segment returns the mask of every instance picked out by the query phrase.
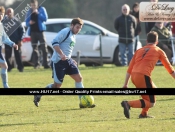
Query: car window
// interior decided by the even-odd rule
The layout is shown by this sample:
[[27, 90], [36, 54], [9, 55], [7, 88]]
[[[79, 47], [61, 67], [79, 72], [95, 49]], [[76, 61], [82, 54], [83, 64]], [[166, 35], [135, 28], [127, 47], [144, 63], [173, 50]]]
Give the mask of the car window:
[[101, 32], [102, 31], [90, 25], [86, 24], [84, 24], [80, 32], [78, 33], [81, 35], [99, 35]]
[[61, 23], [58, 23], [54, 24], [47, 24], [46, 27], [46, 31], [49, 32], [56, 32], [56, 33], [63, 29], [64, 28], [69, 26], [67, 25], [71, 25], [69, 24]]

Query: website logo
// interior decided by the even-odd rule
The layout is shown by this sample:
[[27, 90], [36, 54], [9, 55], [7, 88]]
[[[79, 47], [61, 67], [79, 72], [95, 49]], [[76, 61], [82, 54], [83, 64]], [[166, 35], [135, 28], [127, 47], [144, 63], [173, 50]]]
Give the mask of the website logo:
[[139, 18], [141, 22], [172, 22], [174, 21], [175, 23], [175, 2], [142, 2], [140, 3], [139, 12]]

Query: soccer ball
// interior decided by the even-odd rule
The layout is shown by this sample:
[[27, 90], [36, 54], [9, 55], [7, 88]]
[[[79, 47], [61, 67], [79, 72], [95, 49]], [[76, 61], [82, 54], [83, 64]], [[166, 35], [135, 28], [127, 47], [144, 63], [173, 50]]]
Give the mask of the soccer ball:
[[91, 95], [82, 95], [80, 101], [81, 105], [83, 105], [85, 107], [89, 107], [94, 104], [94, 97]]

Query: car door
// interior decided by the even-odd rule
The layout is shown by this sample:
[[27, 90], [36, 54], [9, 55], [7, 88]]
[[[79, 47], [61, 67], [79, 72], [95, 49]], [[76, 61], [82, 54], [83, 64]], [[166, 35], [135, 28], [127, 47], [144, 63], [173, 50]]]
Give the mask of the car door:
[[[76, 37], [76, 42], [72, 55], [73, 58], [77, 56], [77, 51], [80, 51], [80, 57], [82, 62], [88, 62], [88, 63], [96, 61], [100, 61], [100, 47], [96, 49], [95, 50], [94, 45], [96, 45], [96, 47], [100, 46], [100, 38], [99, 34], [103, 34], [101, 30], [91, 25], [85, 23], [82, 28], [82, 29], [78, 35]], [[109, 57], [110, 51], [111, 48], [108, 46], [107, 42], [107, 36], [103, 35], [101, 37], [102, 50], [102, 54], [104, 58], [107, 57]]]

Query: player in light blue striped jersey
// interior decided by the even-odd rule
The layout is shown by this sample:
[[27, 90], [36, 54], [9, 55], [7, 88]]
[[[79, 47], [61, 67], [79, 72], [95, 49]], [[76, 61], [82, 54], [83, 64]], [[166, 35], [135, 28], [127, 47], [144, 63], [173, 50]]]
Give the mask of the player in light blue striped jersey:
[[[83, 25], [83, 21], [79, 18], [74, 18], [71, 22], [71, 23], [70, 27], [65, 28], [60, 31], [55, 38], [52, 43], [53, 49], [54, 47], [54, 52], [51, 59], [52, 61], [52, 68], [53, 72], [54, 84], [50, 84], [45, 87], [48, 88], [60, 88], [61, 86], [65, 75], [68, 75], [75, 80], [75, 87], [78, 88], [84, 88], [82, 80], [82, 77], [77, 66], [77, 65], [76, 61], [71, 58], [72, 53], [76, 40], [75, 35], [79, 33]], [[41, 95], [35, 95], [34, 98], [34, 103], [37, 107], [39, 106], [39, 102], [41, 98]], [[80, 108], [84, 107], [81, 104], [80, 103]], [[81, 98], [81, 95], [79, 95], [79, 98]], [[94, 105], [90, 107], [95, 107], [95, 105]]]
[[17, 51], [18, 49], [18, 45], [17, 45], [9, 39], [9, 38], [5, 32], [3, 26], [1, 22], [4, 16], [5, 10], [3, 6], [0, 6], [0, 61], [1, 73], [2, 83], [4, 88], [9, 88], [8, 83], [8, 78], [7, 71], [8, 67], [6, 62], [1, 52], [2, 50], [2, 45], [3, 43], [15, 48], [16, 48]]

